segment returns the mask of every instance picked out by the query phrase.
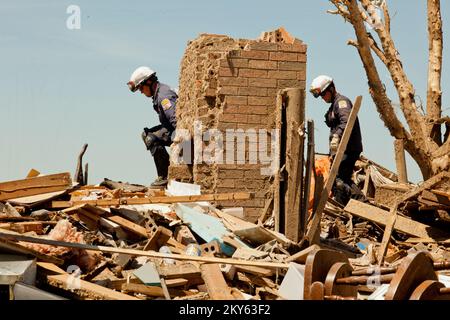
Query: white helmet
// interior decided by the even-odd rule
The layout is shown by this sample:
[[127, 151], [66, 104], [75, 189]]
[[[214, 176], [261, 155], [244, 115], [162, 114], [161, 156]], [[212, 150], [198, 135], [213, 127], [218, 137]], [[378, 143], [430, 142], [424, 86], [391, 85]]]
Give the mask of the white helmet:
[[132, 92], [134, 92], [139, 89], [139, 88], [145, 81], [151, 77], [151, 76], [156, 74], [156, 72], [149, 68], [145, 66], [141, 66], [136, 69], [132, 74], [130, 78], [130, 80], [127, 84], [129, 88]]
[[311, 84], [310, 92], [312, 93], [315, 98], [319, 97], [329, 86], [329, 85], [333, 83], [333, 79], [331, 77], [324, 75], [320, 75], [313, 80]]

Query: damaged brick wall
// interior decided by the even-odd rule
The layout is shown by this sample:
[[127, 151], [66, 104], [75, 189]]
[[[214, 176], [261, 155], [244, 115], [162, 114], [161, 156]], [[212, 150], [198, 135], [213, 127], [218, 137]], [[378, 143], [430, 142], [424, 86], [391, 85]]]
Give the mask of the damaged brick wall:
[[[222, 35], [203, 34], [189, 43], [181, 63], [179, 99], [177, 105], [177, 131], [184, 128], [194, 137], [194, 124], [201, 126], [202, 132], [209, 129], [217, 129], [225, 135], [226, 130], [256, 130], [263, 129], [270, 130], [275, 128], [276, 110], [276, 98], [278, 90], [290, 87], [299, 87], [305, 90], [306, 66], [306, 45], [299, 40], [294, 38], [281, 28], [275, 31], [263, 33], [259, 40], [235, 39]], [[226, 142], [219, 139], [209, 139], [215, 143], [223, 143], [223, 163], [217, 161], [188, 164], [175, 164], [173, 158], [169, 171], [169, 178], [181, 181], [189, 181], [202, 185], [202, 193], [213, 193], [247, 191], [255, 193], [255, 199], [244, 201], [224, 201], [217, 204], [227, 207], [244, 207], [246, 219], [254, 222], [259, 216], [269, 194], [273, 179], [269, 176], [261, 174], [262, 163], [251, 163], [250, 157], [258, 141], [250, 138], [245, 143], [245, 163], [235, 161], [231, 163], [225, 161], [227, 150]], [[178, 154], [183, 135], [177, 132], [177, 137], [171, 148], [173, 154]], [[212, 142], [202, 140], [192, 142], [197, 148], [201, 143], [204, 151]], [[270, 152], [270, 136], [268, 143]], [[195, 159], [199, 159], [200, 152]]]

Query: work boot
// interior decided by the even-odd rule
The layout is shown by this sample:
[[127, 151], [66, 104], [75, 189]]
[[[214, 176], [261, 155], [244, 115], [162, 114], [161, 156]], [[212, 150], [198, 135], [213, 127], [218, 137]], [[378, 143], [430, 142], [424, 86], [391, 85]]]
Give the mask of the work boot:
[[167, 185], [168, 181], [166, 180], [168, 179], [161, 176], [158, 176], [156, 180], [150, 185], [153, 186], [163, 186]]

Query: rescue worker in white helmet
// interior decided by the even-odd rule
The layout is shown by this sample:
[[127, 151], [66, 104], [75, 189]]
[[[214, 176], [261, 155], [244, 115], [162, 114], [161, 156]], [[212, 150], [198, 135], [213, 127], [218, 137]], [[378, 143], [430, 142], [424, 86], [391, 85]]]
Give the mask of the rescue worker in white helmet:
[[[325, 75], [320, 75], [313, 80], [310, 91], [315, 98], [320, 97], [327, 103], [331, 104], [325, 115], [325, 123], [330, 128], [329, 143], [330, 156], [334, 159], [336, 153], [350, 114], [352, 107], [351, 101], [346, 97], [337, 92], [332, 78]], [[345, 206], [351, 198], [364, 200], [363, 194], [353, 181], [352, 176], [355, 163], [358, 160], [363, 149], [360, 127], [358, 118], [357, 117], [339, 168], [333, 189], [333, 193], [335, 200]]]
[[155, 163], [158, 177], [151, 185], [154, 186], [163, 186], [167, 184], [168, 169], [169, 165], [169, 155], [165, 147], [171, 145], [172, 141], [172, 136], [176, 128], [176, 105], [178, 94], [165, 84], [159, 82], [157, 77], [156, 72], [145, 66], [141, 66], [133, 72], [127, 85], [132, 92], [136, 92], [138, 90], [147, 97], [152, 98], [154, 110], [158, 113], [160, 124], [151, 128], [143, 128], [142, 137], [148, 151], [150, 151]]

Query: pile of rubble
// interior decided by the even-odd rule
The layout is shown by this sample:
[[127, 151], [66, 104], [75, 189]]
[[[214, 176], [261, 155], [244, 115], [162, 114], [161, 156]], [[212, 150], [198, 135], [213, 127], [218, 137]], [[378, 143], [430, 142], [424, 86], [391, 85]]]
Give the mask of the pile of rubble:
[[260, 300], [299, 299], [339, 300], [372, 299], [447, 299], [450, 280], [445, 271], [450, 268], [449, 237], [443, 224], [450, 200], [448, 173], [442, 173], [418, 185], [398, 183], [396, 174], [363, 157], [358, 162], [354, 177], [366, 196], [366, 202], [351, 200], [344, 208], [329, 197], [320, 222], [320, 243], [314, 243], [305, 237], [297, 244], [273, 229], [273, 214], [257, 224], [246, 221], [240, 207], [223, 209], [214, 205], [215, 201], [232, 200], [237, 202], [251, 199], [252, 193], [201, 194], [200, 185], [171, 181], [165, 190], [106, 180], [96, 186], [73, 183], [69, 173], [40, 176], [33, 170], [26, 179], [0, 183], [0, 289], [0, 296], [7, 299], [89, 299]]

